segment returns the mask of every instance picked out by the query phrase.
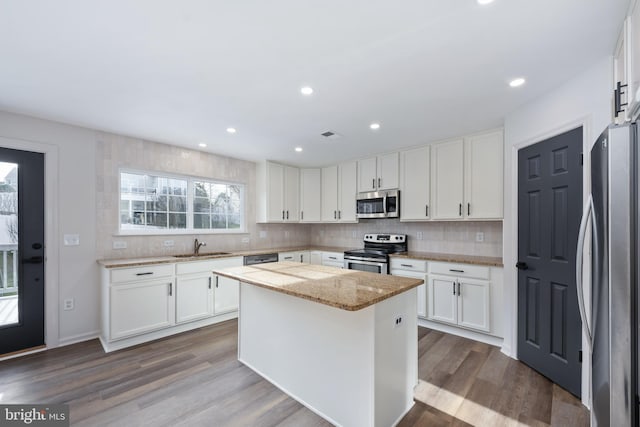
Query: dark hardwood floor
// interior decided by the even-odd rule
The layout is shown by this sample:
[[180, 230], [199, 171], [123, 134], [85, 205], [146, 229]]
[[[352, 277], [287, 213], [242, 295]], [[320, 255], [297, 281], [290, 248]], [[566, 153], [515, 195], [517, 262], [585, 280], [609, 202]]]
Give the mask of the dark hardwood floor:
[[[237, 321], [227, 322], [105, 355], [97, 339], [87, 342], [0, 362], [0, 403], [69, 403], [72, 425], [85, 426], [286, 426], [330, 426], [327, 422], [287, 396], [271, 384], [237, 361]], [[501, 354], [498, 348], [420, 327], [419, 338], [419, 384], [415, 393], [416, 404], [400, 423], [402, 427], [465, 425], [492, 426], [530, 425], [535, 426], [585, 426], [589, 424], [589, 414], [578, 400], [526, 366]]]

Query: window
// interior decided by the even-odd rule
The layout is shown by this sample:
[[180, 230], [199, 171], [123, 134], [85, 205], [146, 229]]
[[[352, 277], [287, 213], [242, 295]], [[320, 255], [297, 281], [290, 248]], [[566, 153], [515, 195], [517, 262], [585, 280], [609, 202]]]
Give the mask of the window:
[[244, 188], [243, 184], [222, 183], [195, 178], [157, 175], [120, 171], [120, 230], [126, 232], [158, 232], [205, 231], [203, 230], [244, 232]]

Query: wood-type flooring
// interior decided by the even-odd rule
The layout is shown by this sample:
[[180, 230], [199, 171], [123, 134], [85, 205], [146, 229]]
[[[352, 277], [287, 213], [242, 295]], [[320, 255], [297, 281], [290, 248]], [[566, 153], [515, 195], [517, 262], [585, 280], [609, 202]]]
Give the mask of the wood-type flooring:
[[[226, 322], [105, 355], [98, 341], [94, 340], [0, 362], [0, 403], [48, 404], [65, 403], [70, 404], [71, 424], [75, 426], [303, 426], [331, 426], [326, 421], [286, 395], [237, 360], [237, 320]], [[589, 413], [577, 399], [523, 364], [505, 356], [496, 347], [419, 327], [419, 383], [415, 391], [416, 404], [398, 426], [589, 426]]]

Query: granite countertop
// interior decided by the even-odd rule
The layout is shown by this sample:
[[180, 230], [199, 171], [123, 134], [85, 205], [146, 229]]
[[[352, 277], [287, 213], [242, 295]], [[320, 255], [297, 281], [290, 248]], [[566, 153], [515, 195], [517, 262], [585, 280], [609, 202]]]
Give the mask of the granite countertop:
[[393, 257], [416, 259], [426, 260], [430, 261], [449, 262], [498, 267], [503, 267], [503, 259], [500, 257], [491, 257], [467, 255], [455, 254], [422, 252], [409, 251], [400, 253], [391, 254], [390, 257], [395, 258]]
[[357, 311], [418, 286], [422, 284], [422, 280], [418, 279], [364, 272], [317, 265], [303, 264], [292, 262], [278, 262], [250, 266], [236, 267], [219, 270], [213, 270], [216, 274], [275, 291], [342, 309], [349, 311]]
[[[204, 252], [198, 256], [170, 256], [139, 258], [98, 260], [98, 263], [105, 268], [117, 268], [134, 267], [158, 264], [217, 259], [242, 256], [297, 251], [312, 251], [335, 252], [341, 253], [352, 248], [325, 246], [305, 246], [301, 247], [291, 247], [281, 248], [259, 249], [218, 253], [208, 253]], [[478, 265], [502, 267], [503, 263], [502, 257], [490, 257], [467, 255], [410, 251], [407, 252], [391, 254], [390, 257], [395, 257], [416, 259], [420, 259], [429, 261], [452, 262]]]

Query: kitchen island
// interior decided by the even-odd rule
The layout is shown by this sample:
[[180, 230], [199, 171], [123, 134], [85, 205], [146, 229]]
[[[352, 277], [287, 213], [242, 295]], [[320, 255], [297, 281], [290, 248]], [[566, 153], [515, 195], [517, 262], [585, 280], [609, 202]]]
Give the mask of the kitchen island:
[[288, 262], [279, 262], [219, 270], [213, 273], [240, 281], [240, 294], [238, 359], [292, 397], [335, 425], [348, 426], [391, 426], [396, 424], [413, 406], [413, 389], [417, 382], [417, 333], [416, 288], [423, 280]]

